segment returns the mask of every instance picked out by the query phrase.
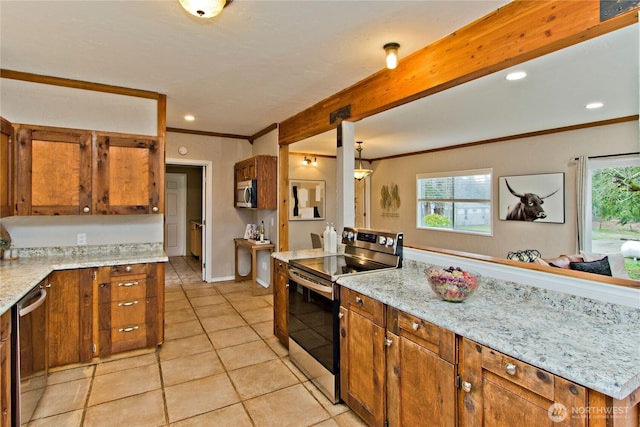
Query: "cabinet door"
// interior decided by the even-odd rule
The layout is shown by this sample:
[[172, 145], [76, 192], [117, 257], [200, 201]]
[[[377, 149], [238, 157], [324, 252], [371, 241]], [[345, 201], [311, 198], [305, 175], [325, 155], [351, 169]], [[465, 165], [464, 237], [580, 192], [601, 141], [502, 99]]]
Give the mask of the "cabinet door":
[[385, 329], [363, 315], [341, 305], [340, 310], [340, 360], [341, 372], [340, 387], [342, 400], [370, 426], [383, 426], [385, 421], [385, 353], [384, 349]]
[[284, 346], [288, 348], [288, 288], [289, 284], [288, 269], [288, 263], [274, 259], [274, 281], [274, 334]]
[[13, 215], [13, 209], [14, 197], [13, 193], [14, 171], [13, 157], [14, 147], [14, 142], [13, 128], [10, 122], [0, 117], [0, 218]]
[[160, 213], [164, 211], [163, 191], [164, 183], [164, 149], [158, 139], [151, 138], [147, 139], [134, 137], [128, 138], [99, 134], [96, 138], [96, 158], [94, 163], [93, 178], [94, 186], [93, 197], [96, 213], [103, 214], [139, 214]]
[[92, 151], [91, 136], [88, 132], [55, 130], [45, 128], [21, 126], [16, 132], [17, 144], [17, 190], [16, 199], [18, 215], [74, 215], [91, 213], [91, 161]]
[[572, 408], [580, 410], [587, 407], [586, 389], [563, 379], [463, 338], [460, 349], [460, 364], [461, 390], [459, 403], [459, 426], [510, 427], [516, 422], [520, 427], [552, 427], [559, 426], [582, 427], [587, 425], [586, 414], [582, 413], [572, 414]]
[[87, 361], [92, 358], [92, 312], [93, 298], [91, 269], [80, 269], [76, 270], [66, 270], [53, 272], [47, 279], [48, 299], [48, 320], [47, 327], [48, 363], [49, 367], [61, 366], [67, 364]]
[[394, 406], [390, 404], [388, 417], [390, 426], [410, 426], [425, 425], [445, 427], [456, 427], [456, 379], [455, 366], [423, 346], [405, 337], [388, 334], [390, 341], [388, 352], [388, 370], [391, 374], [389, 379], [388, 390], [389, 395], [397, 396]]

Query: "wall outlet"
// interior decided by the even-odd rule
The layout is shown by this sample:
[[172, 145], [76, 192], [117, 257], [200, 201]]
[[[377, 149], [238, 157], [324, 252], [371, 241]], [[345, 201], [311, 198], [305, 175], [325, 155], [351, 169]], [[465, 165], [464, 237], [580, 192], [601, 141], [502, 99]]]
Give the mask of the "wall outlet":
[[77, 236], [77, 245], [86, 245], [87, 243], [86, 237], [86, 233], [78, 233]]

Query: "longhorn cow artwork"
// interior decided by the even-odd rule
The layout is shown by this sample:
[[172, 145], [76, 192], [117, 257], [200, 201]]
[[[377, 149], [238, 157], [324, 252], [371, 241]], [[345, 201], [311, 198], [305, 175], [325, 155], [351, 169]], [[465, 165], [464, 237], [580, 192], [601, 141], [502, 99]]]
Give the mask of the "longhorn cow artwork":
[[564, 223], [564, 173], [559, 173], [549, 174], [529, 175], [505, 177], [500, 177], [500, 219], [508, 220]]

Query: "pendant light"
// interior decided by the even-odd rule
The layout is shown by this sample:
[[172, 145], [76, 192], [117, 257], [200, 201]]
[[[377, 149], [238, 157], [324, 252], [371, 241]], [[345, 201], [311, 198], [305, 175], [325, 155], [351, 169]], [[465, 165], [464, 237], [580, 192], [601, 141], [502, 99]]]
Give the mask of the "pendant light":
[[372, 174], [373, 170], [369, 169], [364, 169], [362, 165], [362, 161], [361, 156], [362, 149], [361, 147], [362, 141], [357, 141], [358, 146], [356, 149], [358, 152], [359, 165], [358, 169], [354, 169], [354, 178], [358, 180], [362, 180], [363, 179], [371, 174]]
[[201, 18], [211, 18], [219, 15], [224, 7], [234, 0], [179, 0], [180, 4], [186, 11], [195, 16]]
[[389, 69], [396, 69], [398, 62], [398, 50], [400, 47], [399, 43], [392, 42], [384, 45], [383, 48], [386, 54], [386, 67]]

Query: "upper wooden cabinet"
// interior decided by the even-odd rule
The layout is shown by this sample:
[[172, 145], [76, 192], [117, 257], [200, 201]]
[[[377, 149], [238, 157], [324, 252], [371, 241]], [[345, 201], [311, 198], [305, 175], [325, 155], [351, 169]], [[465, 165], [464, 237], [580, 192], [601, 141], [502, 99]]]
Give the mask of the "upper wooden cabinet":
[[[234, 164], [234, 193], [238, 198], [237, 187], [239, 182], [256, 180], [257, 198], [257, 209], [266, 209], [273, 210], [277, 209], [277, 156], [258, 155]], [[235, 207], [238, 200], [234, 200]]]
[[96, 136], [94, 169], [93, 173], [95, 210], [100, 214], [136, 214], [161, 213], [165, 210], [161, 202], [161, 191], [164, 186], [164, 152], [158, 140], [153, 138], [121, 137], [100, 134]]
[[16, 130], [17, 148], [16, 168], [17, 186], [16, 197], [17, 215], [65, 215], [163, 213], [162, 189], [164, 185], [164, 149], [157, 138], [141, 138], [136, 136], [100, 133], [88, 131], [20, 125]]
[[0, 217], [4, 217], [13, 215], [14, 209], [13, 169], [14, 139], [14, 130], [12, 124], [0, 116]]

